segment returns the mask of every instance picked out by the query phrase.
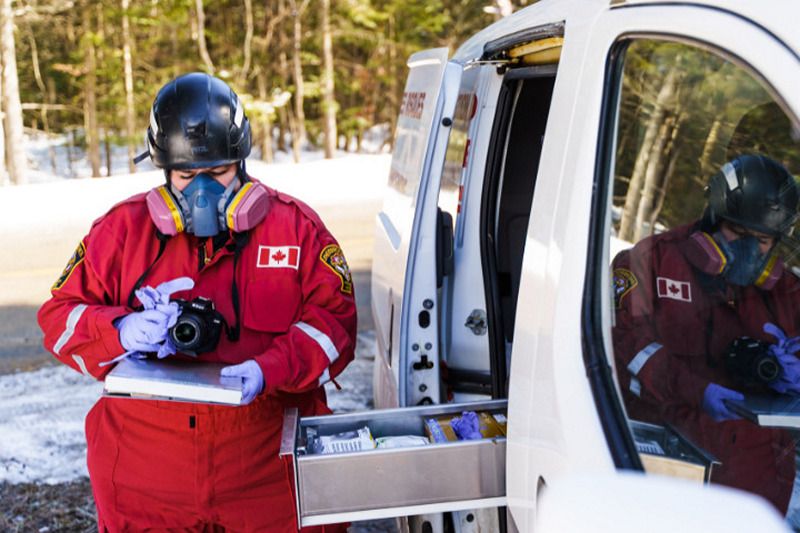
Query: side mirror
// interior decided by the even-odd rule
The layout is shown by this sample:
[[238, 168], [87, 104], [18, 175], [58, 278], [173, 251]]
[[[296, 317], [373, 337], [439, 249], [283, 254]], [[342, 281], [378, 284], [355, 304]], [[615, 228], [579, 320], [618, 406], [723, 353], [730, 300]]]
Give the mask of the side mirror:
[[619, 472], [606, 475], [565, 476], [542, 487], [537, 507], [536, 527], [532, 529], [538, 533], [557, 533], [569, 531], [590, 531], [598, 533], [640, 533], [644, 531], [652, 533], [698, 533], [747, 531], [770, 532], [790, 532], [789, 527], [777, 512], [766, 500], [746, 492], [715, 485], [704, 485], [681, 480], [632, 472]]

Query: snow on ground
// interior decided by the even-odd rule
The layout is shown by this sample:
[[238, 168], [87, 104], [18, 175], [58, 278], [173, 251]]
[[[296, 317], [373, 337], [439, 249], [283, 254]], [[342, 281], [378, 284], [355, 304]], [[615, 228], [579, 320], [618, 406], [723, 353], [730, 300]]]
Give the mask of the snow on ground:
[[[102, 392], [102, 384], [63, 365], [33, 371], [0, 376], [0, 480], [13, 483], [39, 482], [52, 484], [66, 482], [88, 474], [86, 467], [86, 445], [84, 433], [84, 417]], [[370, 409], [372, 395], [371, 376], [374, 353], [374, 334], [370, 330], [359, 333], [356, 358], [337, 380], [343, 390], [338, 390], [331, 384], [327, 386], [330, 406], [336, 413]]]
[[[114, 203], [164, 183], [163, 171], [155, 170], [133, 174], [122, 174], [100, 179], [63, 179], [16, 186], [0, 187], [0, 226], [5, 231], [19, 236], [47, 231], [55, 221], [63, 221], [66, 217], [70, 224], [88, 227], [90, 223], [109, 209]], [[247, 160], [247, 171], [271, 187], [299, 198], [315, 208], [330, 205], [351, 204], [378, 199], [382, 196], [388, 175], [390, 155], [341, 154], [332, 160], [305, 161], [298, 164], [266, 164], [258, 160]]]

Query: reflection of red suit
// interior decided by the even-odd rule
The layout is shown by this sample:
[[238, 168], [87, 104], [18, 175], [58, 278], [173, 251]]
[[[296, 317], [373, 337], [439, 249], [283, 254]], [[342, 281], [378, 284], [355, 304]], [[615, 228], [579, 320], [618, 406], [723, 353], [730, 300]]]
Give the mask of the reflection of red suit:
[[[216, 351], [201, 355], [200, 359], [235, 364], [254, 357], [263, 370], [266, 392], [246, 407], [228, 407], [154, 401], [100, 399], [87, 416], [88, 463], [101, 526], [111, 531], [218, 524], [235, 531], [296, 531], [296, 520], [290, 482], [278, 457], [283, 409], [295, 405], [303, 416], [329, 413], [322, 384], [340, 373], [353, 358], [356, 327], [356, 311], [349, 271], [336, 261], [342, 257], [334, 239], [311, 209], [291, 197], [269, 190], [269, 210], [264, 221], [250, 231], [250, 237], [239, 258], [235, 274], [240, 305], [241, 339], [231, 343], [223, 333]], [[47, 347], [61, 362], [101, 380], [111, 367], [98, 365], [123, 353], [113, 320], [131, 311], [124, 305], [138, 277], [156, 260], [159, 244], [142, 194], [123, 201], [95, 223], [85, 241], [85, 258], [79, 254], [38, 314]], [[231, 294], [234, 271], [234, 246], [222, 247], [207, 261], [196, 237], [182, 233], [170, 239], [143, 284], [152, 286], [180, 276], [192, 277], [195, 288], [174, 296], [186, 299], [202, 296], [210, 298], [231, 326], [236, 322]]]
[[800, 334], [798, 295], [800, 284], [794, 275], [784, 273], [772, 290], [727, 285], [720, 277], [703, 273], [689, 262], [686, 255], [693, 226], [685, 226], [644, 240], [614, 258], [614, 269], [617, 310], [613, 338], [618, 377], [630, 418], [658, 423], [665, 421], [680, 430], [696, 444], [713, 454], [723, 463], [712, 472], [712, 481], [760, 494], [785, 513], [790, 499], [795, 471], [795, 446], [786, 431], [762, 428], [743, 420], [716, 423], [702, 410], [703, 392], [710, 381], [736, 390], [723, 368], [722, 355], [734, 339], [743, 336], [774, 342], [762, 329], [765, 322], [777, 323], [790, 337]]

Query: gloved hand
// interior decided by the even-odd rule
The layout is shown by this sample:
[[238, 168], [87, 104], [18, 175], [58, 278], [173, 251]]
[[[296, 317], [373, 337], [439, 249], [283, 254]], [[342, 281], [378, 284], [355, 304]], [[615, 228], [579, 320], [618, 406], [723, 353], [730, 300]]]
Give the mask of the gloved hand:
[[483, 438], [479, 428], [479, 422], [476, 413], [473, 411], [464, 411], [461, 417], [451, 418], [451, 426], [460, 440], [475, 440]]
[[147, 351], [157, 351], [157, 358], [163, 358], [176, 353], [176, 348], [166, 334], [168, 329], [174, 326], [180, 313], [180, 309], [177, 303], [170, 301], [171, 295], [176, 292], [193, 289], [194, 281], [188, 277], [181, 277], [159, 284], [155, 289], [149, 286], [145, 286], [134, 292], [145, 310], [155, 310], [161, 312], [166, 318], [166, 324], [163, 341], [157, 349]]
[[800, 394], [800, 361], [796, 354], [800, 349], [800, 337], [789, 338], [778, 326], [772, 323], [765, 323], [763, 327], [763, 331], [777, 338], [777, 342], [769, 347], [769, 352], [777, 358], [782, 368], [782, 375], [776, 380], [768, 385], [775, 391], [782, 394]]
[[249, 404], [264, 389], [264, 379], [262, 370], [256, 361], [251, 359], [240, 364], [224, 367], [219, 374], [223, 377], [239, 377], [243, 380], [242, 399], [242, 405]]
[[725, 403], [725, 400], [744, 400], [744, 395], [738, 392], [719, 385], [715, 383], [709, 383], [704, 392], [703, 403], [703, 409], [717, 422], [740, 419], [741, 417], [730, 410]]
[[169, 326], [170, 317], [159, 310], [152, 309], [131, 313], [123, 317], [116, 325], [119, 332], [120, 343], [129, 353], [136, 352], [158, 352], [166, 339]]

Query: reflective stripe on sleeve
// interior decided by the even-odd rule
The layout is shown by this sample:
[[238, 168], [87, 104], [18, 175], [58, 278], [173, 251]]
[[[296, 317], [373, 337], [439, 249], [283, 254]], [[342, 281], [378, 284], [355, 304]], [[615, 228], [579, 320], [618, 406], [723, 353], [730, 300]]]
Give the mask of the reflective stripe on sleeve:
[[627, 368], [632, 375], [636, 376], [647, 362], [658, 350], [662, 348], [661, 344], [657, 342], [653, 342], [638, 352]]
[[325, 334], [316, 328], [304, 322], [299, 322], [294, 325], [303, 331], [315, 341], [316, 341], [326, 354], [331, 364], [338, 359], [339, 353], [331, 339]]
[[630, 391], [638, 397], [641, 397], [641, 382], [636, 378], [631, 378], [630, 385], [629, 387]]
[[80, 318], [88, 306], [85, 304], [79, 304], [70, 312], [67, 318], [65, 330], [60, 336], [53, 349], [56, 355], [60, 355], [60, 351], [69, 340], [75, 332], [75, 328]]
[[92, 377], [87, 368], [83, 357], [77, 354], [72, 354], [72, 358], [78, 366], [82, 374], [83, 374], [89, 377]]
[[319, 386], [323, 386], [324, 385], [330, 381], [330, 375], [329, 370], [327, 367], [323, 372], [319, 379]]

